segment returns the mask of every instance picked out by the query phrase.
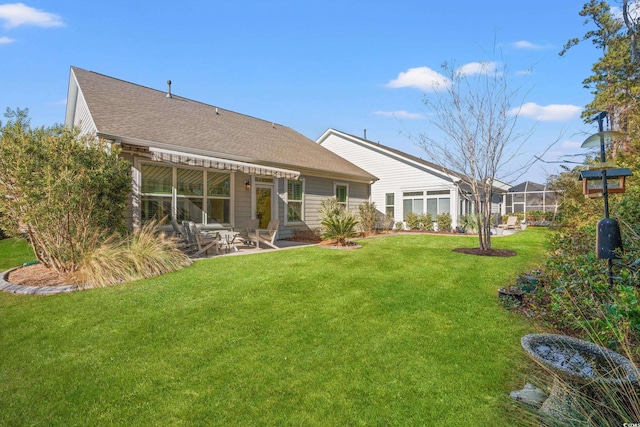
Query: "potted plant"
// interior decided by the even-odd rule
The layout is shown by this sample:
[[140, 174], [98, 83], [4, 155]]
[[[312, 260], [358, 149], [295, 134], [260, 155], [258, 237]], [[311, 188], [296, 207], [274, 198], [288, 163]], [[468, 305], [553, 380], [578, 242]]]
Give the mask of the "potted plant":
[[517, 276], [515, 284], [507, 287], [498, 289], [498, 296], [503, 303], [518, 304], [518, 305], [522, 304], [525, 294], [529, 294], [534, 292], [538, 283], [538, 277], [542, 272], [539, 270], [534, 270], [529, 274], [521, 274]]
[[524, 300], [524, 295], [525, 293], [522, 288], [516, 285], [512, 285], [507, 287], [498, 289], [498, 296], [502, 303], [506, 305], [509, 304], [514, 304], [521, 305]]

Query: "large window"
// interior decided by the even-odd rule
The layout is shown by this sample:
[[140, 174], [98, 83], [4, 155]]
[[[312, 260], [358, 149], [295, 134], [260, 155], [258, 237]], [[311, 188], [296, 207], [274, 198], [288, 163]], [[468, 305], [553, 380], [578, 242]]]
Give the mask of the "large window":
[[427, 213], [431, 214], [431, 216], [435, 221], [437, 215], [445, 213], [450, 213], [450, 190], [437, 190], [435, 191], [427, 191]]
[[230, 217], [230, 175], [227, 173], [222, 173], [211, 171], [207, 171], [207, 222], [211, 224], [213, 223], [228, 224], [231, 222]]
[[348, 206], [348, 186], [344, 184], [336, 184], [335, 187], [335, 196], [339, 205], [343, 206], [346, 210]]
[[425, 192], [424, 191], [404, 192], [403, 195], [403, 219], [405, 220], [408, 213], [412, 212], [418, 215], [420, 215], [426, 212], [431, 215], [432, 218], [435, 222], [437, 215], [444, 213], [450, 213], [450, 190], [430, 190]]
[[403, 220], [406, 220], [407, 215], [411, 212], [418, 215], [424, 213], [424, 194], [421, 190], [416, 192], [403, 192]]
[[142, 174], [144, 178], [142, 182], [141, 213], [141, 218], [144, 223], [153, 220], [160, 220], [166, 217], [170, 217], [172, 212], [171, 208], [173, 189], [173, 168], [169, 167], [154, 165], [142, 164]]
[[204, 171], [200, 170], [177, 168], [177, 214], [176, 219], [180, 222], [186, 220], [193, 221], [199, 223], [204, 222], [204, 208], [203, 204], [204, 196]]
[[230, 189], [230, 174], [198, 169], [185, 168], [143, 163], [141, 167], [141, 222], [175, 216], [176, 221], [193, 221], [197, 223], [230, 223], [230, 208], [231, 204]]
[[287, 180], [287, 223], [303, 222], [303, 181], [291, 180]]

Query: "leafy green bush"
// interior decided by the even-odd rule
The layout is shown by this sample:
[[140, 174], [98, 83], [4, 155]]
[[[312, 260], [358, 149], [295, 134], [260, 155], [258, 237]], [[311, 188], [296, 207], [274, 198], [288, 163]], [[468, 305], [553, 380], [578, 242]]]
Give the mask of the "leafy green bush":
[[339, 204], [335, 198], [331, 198], [322, 201], [320, 212], [321, 223], [323, 227], [323, 239], [328, 240], [335, 240], [343, 246], [346, 246], [348, 242], [347, 239], [357, 236], [355, 229], [358, 224], [358, 221], [353, 213], [347, 211]]
[[130, 164], [118, 157], [118, 151], [107, 142], [88, 137], [79, 137], [78, 132], [58, 125], [48, 128], [31, 128], [26, 110], [8, 111], [5, 115], [10, 119], [0, 130], [0, 213], [1, 228], [11, 237], [21, 237], [26, 233], [38, 259], [47, 267], [51, 267], [63, 274], [76, 272], [86, 251], [95, 249], [96, 237], [125, 231], [124, 212], [130, 187]]
[[552, 237], [549, 242], [549, 258], [532, 304], [536, 311], [544, 314], [544, 318], [561, 330], [573, 330], [577, 334], [601, 341], [614, 350], [621, 346], [635, 348], [636, 355], [640, 355], [637, 345], [640, 338], [640, 297], [637, 286], [640, 278], [640, 253], [637, 249], [637, 240], [634, 244], [631, 239], [626, 239], [628, 248], [619, 260], [614, 261], [614, 283], [609, 285], [607, 262], [597, 258], [595, 248], [596, 226], [592, 225], [574, 229], [566, 228]]
[[441, 231], [449, 232], [451, 231], [452, 219], [451, 215], [448, 213], [445, 213], [437, 215], [436, 221], [438, 225], [438, 230]]

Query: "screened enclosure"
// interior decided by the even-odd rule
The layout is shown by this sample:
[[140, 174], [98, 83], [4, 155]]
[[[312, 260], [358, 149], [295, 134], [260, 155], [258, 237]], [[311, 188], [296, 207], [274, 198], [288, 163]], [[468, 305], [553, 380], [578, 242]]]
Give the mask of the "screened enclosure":
[[504, 210], [505, 214], [522, 213], [526, 216], [528, 212], [538, 211], [549, 212], [556, 212], [559, 206], [561, 199], [554, 190], [549, 189], [546, 185], [534, 183], [535, 182], [526, 181], [511, 188], [504, 196]]

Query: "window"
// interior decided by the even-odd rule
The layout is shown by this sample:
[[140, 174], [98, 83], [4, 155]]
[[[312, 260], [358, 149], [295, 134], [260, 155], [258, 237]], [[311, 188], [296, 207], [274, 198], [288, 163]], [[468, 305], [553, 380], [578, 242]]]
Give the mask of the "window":
[[287, 180], [287, 223], [303, 222], [303, 182], [295, 180]]
[[395, 212], [394, 195], [395, 197], [394, 193], [386, 193], [385, 198], [385, 213], [386, 219], [389, 219], [394, 218]]
[[171, 216], [172, 191], [173, 187], [173, 171], [171, 167], [143, 164], [142, 167], [142, 174], [144, 178], [142, 182], [141, 211], [141, 218], [144, 223], [153, 220], [160, 220]]
[[437, 215], [445, 213], [450, 213], [450, 190], [435, 190], [433, 191], [427, 191], [427, 213], [431, 214], [431, 216], [435, 221]]
[[143, 223], [155, 219], [171, 217], [173, 212], [177, 221], [189, 220], [202, 224], [205, 220], [209, 223], [230, 223], [231, 200], [230, 181], [230, 174], [203, 170], [142, 163], [140, 168], [141, 172], [141, 218]]
[[346, 210], [347, 207], [348, 201], [348, 186], [346, 185], [340, 184], [336, 184], [335, 187], [335, 196], [339, 205], [343, 206]]
[[228, 224], [231, 222], [230, 217], [230, 174], [211, 171], [207, 171], [207, 223], [212, 224], [216, 223], [220, 224], [224, 223]]
[[423, 214], [424, 210], [424, 194], [421, 190], [416, 192], [403, 192], [403, 219], [406, 220], [407, 215], [412, 212], [418, 215]]
[[200, 170], [177, 168], [177, 214], [176, 218], [179, 222], [187, 220], [199, 223], [203, 223], [204, 211], [203, 201], [204, 197], [204, 171]]

